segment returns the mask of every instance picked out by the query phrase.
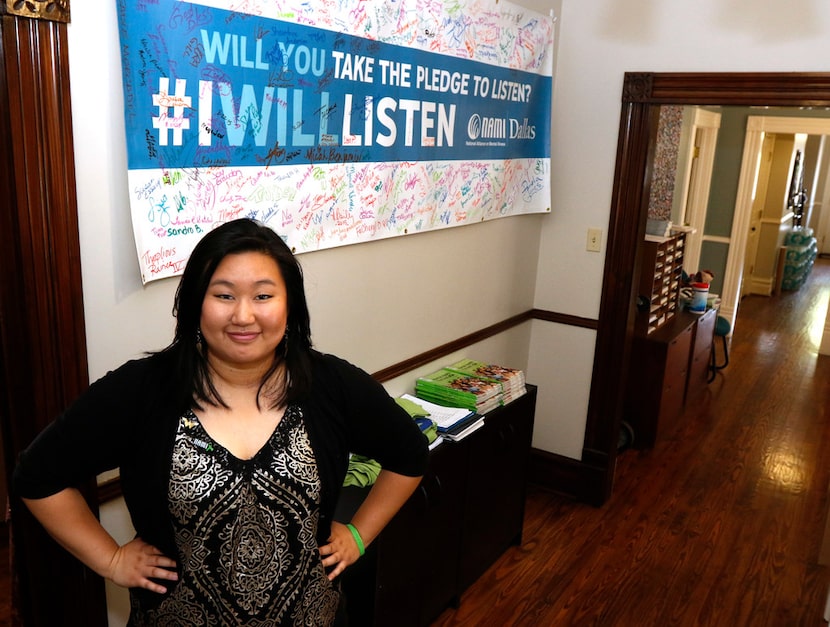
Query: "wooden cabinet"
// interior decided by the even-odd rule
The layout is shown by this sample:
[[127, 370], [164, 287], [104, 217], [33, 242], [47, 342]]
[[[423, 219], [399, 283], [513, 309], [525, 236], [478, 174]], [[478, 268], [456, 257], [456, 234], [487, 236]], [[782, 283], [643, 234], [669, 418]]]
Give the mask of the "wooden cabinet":
[[520, 544], [523, 525], [527, 470], [531, 445], [536, 394], [527, 393], [500, 410], [489, 414], [486, 419], [486, 426], [469, 436], [468, 467], [468, 479], [464, 506], [463, 531], [460, 544], [459, 585], [462, 591], [476, 581], [509, 546]]
[[698, 395], [707, 385], [709, 368], [717, 311], [710, 309], [699, 316], [682, 310], [667, 324], [645, 336], [635, 336], [632, 347], [624, 404], [624, 418], [634, 429], [634, 444], [636, 448], [651, 448], [661, 434], [669, 433], [675, 429], [688, 400]]
[[[398, 627], [428, 625], [447, 607], [458, 602], [463, 591], [481, 575], [509, 546], [520, 542], [524, 515], [527, 467], [531, 443], [537, 388], [528, 384], [528, 394], [486, 415], [484, 426], [460, 442], [445, 442], [430, 453], [430, 466], [419, 487], [359, 561], [345, 572], [341, 582], [345, 594], [350, 625], [365, 627], [394, 625]], [[335, 518], [345, 522], [349, 520], [369, 490], [350, 487], [343, 489]]]
[[656, 440], [658, 429], [665, 431], [671, 429], [682, 411], [685, 399], [690, 352], [697, 318], [691, 314], [682, 314], [647, 336], [636, 336], [633, 342], [624, 411], [625, 418], [634, 430], [634, 443], [637, 448], [651, 448]]
[[682, 284], [685, 232], [678, 232], [669, 237], [647, 237], [643, 243], [641, 268], [638, 280], [638, 310], [634, 325], [634, 335], [628, 367], [627, 384], [624, 398], [623, 417], [634, 429], [634, 447], [649, 448], [654, 445], [659, 435], [673, 431], [684, 410], [687, 399], [699, 393], [706, 384], [717, 312], [711, 309], [699, 315], [682, 310], [679, 297]]
[[[378, 621], [367, 615], [366, 623], [350, 620], [350, 624], [371, 625], [425, 625], [451, 603], [457, 603], [459, 595], [456, 573], [458, 565], [457, 556], [447, 546], [458, 546], [461, 541], [461, 521], [467, 480], [463, 451], [454, 451], [447, 447], [439, 447], [430, 458], [430, 468], [417, 490], [377, 540], [374, 614], [378, 617], [388, 617]], [[462, 442], [459, 449], [466, 449], [467, 445]]]

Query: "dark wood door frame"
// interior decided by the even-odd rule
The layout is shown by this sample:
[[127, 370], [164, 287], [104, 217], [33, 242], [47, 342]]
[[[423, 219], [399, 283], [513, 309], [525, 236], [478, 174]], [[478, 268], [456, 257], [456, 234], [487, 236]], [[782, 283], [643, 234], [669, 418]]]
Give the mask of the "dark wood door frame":
[[601, 506], [612, 494], [625, 378], [625, 369], [633, 335], [635, 279], [639, 272], [639, 245], [644, 236], [651, 171], [652, 154], [656, 140], [656, 125], [661, 105], [761, 106], [830, 107], [830, 73], [626, 73], [624, 79], [620, 125], [596, 347], [582, 462], [585, 499]]
[[[0, 372], [1, 378], [0, 415], [7, 479], [11, 476], [16, 457], [44, 426], [89, 384], [81, 279], [67, 46], [68, 2], [6, 1], [0, 7], [0, 48], [3, 52], [0, 67], [0, 227], [3, 239], [0, 249]], [[14, 623], [28, 626], [67, 625], [106, 626], [107, 620], [103, 581], [56, 545], [12, 494], [10, 501], [13, 573]], [[94, 484], [80, 487], [97, 512]]]

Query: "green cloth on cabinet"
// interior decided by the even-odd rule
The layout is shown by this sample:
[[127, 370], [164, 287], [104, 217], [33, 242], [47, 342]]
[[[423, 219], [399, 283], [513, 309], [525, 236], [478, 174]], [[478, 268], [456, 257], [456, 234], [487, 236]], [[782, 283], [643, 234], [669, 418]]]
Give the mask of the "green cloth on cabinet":
[[348, 470], [342, 486], [348, 486], [367, 487], [374, 484], [381, 470], [380, 464], [374, 460], [369, 458], [357, 455], [353, 455], [350, 457]]
[[399, 397], [394, 400], [400, 406], [414, 419], [427, 439], [428, 443], [431, 444], [435, 441], [438, 435], [437, 424], [429, 418], [430, 413], [419, 404], [407, 398], [401, 398]]
[[409, 399], [399, 397], [394, 399], [396, 403], [404, 409], [412, 418], [423, 417], [427, 417], [431, 414], [420, 405]]

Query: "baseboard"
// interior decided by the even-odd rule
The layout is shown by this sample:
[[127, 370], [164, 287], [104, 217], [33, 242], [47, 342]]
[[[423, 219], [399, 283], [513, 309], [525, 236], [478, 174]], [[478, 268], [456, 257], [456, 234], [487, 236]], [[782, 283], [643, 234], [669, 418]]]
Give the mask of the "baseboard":
[[528, 479], [530, 483], [572, 499], [599, 507], [607, 500], [607, 491], [605, 486], [606, 474], [603, 469], [584, 462], [538, 449], [534, 448], [531, 450], [529, 475]]
[[775, 282], [774, 278], [765, 277], [763, 278], [752, 276], [750, 278], [749, 289], [749, 293], [766, 296], [770, 296], [773, 294], [775, 286]]

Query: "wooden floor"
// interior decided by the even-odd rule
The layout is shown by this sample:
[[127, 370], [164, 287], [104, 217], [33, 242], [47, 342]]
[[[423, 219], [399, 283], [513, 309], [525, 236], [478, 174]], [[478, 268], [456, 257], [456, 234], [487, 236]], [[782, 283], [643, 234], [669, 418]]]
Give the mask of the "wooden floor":
[[629, 450], [619, 457], [614, 494], [603, 508], [592, 508], [531, 487], [527, 508], [523, 546], [510, 549], [462, 598], [459, 608], [445, 611], [433, 626], [595, 626], [610, 627], [688, 626], [761, 627], [821, 626], [830, 570], [818, 562], [827, 511], [830, 472], [830, 356], [817, 355], [830, 295], [830, 260], [818, 260], [808, 284], [797, 291], [771, 297], [750, 296], [742, 301], [730, 351], [730, 363], [709, 386], [708, 393], [687, 409], [680, 429], [647, 452]]

